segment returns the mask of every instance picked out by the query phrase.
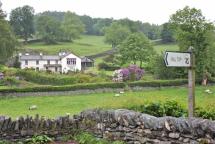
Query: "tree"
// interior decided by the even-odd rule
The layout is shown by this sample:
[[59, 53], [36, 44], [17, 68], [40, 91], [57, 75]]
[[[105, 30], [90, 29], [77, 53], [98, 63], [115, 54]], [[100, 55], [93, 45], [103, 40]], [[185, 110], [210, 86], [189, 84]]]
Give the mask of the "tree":
[[93, 26], [94, 34], [97, 35], [104, 35], [104, 31], [105, 27], [109, 27], [112, 23], [113, 19], [106, 18], [104, 19], [99, 18], [95, 20], [97, 21], [96, 22]]
[[26, 6], [15, 8], [17, 9], [12, 10], [10, 17], [10, 24], [11, 24], [16, 35], [20, 36], [22, 38], [27, 42], [28, 38], [31, 37], [34, 32], [34, 21], [33, 23], [34, 15], [34, 9], [31, 7], [26, 5]]
[[169, 23], [165, 23], [164, 25], [163, 23], [163, 28], [161, 32], [161, 38], [163, 43], [170, 43], [175, 41], [173, 35], [173, 30], [171, 30], [170, 25]]
[[84, 15], [85, 16], [80, 16], [80, 19], [85, 26], [85, 34], [89, 35], [93, 35], [94, 33], [93, 27], [94, 23], [93, 17], [92, 19], [90, 16]]
[[4, 18], [5, 14], [4, 14], [2, 9], [1, 8], [2, 4], [0, 0], [0, 19]]
[[4, 13], [2, 12], [1, 5], [1, 1], [0, 4], [0, 63], [3, 64], [5, 63], [7, 59], [11, 57], [16, 49], [16, 41], [15, 37], [12, 32], [9, 24], [8, 23], [4, 18]]
[[195, 64], [196, 62], [196, 68], [197, 76], [202, 78], [206, 78], [205, 77], [208, 72], [208, 68], [212, 64], [210, 60], [210, 55], [214, 55], [213, 51], [210, 50], [215, 47], [213, 45], [214, 39], [211, 39], [214, 28], [213, 24], [207, 21], [203, 15], [202, 16], [201, 10], [200, 10], [193, 8], [189, 8], [188, 6], [181, 10], [178, 10], [176, 13], [171, 16], [170, 21], [172, 28], [175, 29], [176, 38], [179, 44], [180, 50], [183, 51], [187, 51], [190, 46], [194, 46], [194, 52], [196, 59]]
[[123, 41], [123, 42], [120, 46], [119, 50], [119, 54], [121, 55], [122, 62], [131, 62], [132, 60], [133, 64], [136, 64], [139, 60], [140, 62], [140, 67], [142, 67], [142, 63], [145, 62], [149, 61], [149, 60], [155, 53], [151, 44], [148, 38], [142, 33], [135, 33], [130, 35]]
[[72, 41], [71, 40], [79, 38], [80, 34], [84, 32], [84, 26], [82, 22], [81, 21], [78, 16], [73, 13], [69, 12], [67, 12], [64, 17], [64, 19], [61, 26], [62, 29], [64, 34], [64, 40], [68, 41]]
[[126, 39], [126, 38], [129, 34], [130, 32], [128, 28], [119, 24], [115, 22], [113, 22], [110, 27], [105, 28], [104, 33], [105, 31], [105, 42], [111, 44], [112, 46], [112, 48], [116, 48], [119, 44], [121, 44], [122, 41]]
[[39, 17], [38, 17], [37, 21], [36, 26], [38, 33], [39, 36], [42, 37], [42, 38], [46, 44], [52, 44], [57, 42], [59, 38], [62, 34], [60, 28], [60, 23], [53, 18], [49, 16], [41, 16]]

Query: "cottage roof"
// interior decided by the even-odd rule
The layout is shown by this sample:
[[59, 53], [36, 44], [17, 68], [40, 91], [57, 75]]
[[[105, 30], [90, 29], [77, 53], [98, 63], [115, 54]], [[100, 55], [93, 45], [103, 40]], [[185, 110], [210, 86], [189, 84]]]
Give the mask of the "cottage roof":
[[60, 56], [54, 55], [22, 55], [21, 57], [20, 55], [20, 60], [59, 60], [60, 58]]
[[81, 62], [95, 62], [93, 60], [89, 58], [84, 56], [85, 57], [81, 57]]
[[69, 55], [70, 54], [72, 53], [66, 52], [60, 52], [59, 55], [45, 55], [39, 54], [41, 55], [37, 54], [29, 54], [25, 55], [27, 54], [22, 55], [21, 53], [20, 57], [20, 60], [60, 60], [60, 59], [65, 57]]

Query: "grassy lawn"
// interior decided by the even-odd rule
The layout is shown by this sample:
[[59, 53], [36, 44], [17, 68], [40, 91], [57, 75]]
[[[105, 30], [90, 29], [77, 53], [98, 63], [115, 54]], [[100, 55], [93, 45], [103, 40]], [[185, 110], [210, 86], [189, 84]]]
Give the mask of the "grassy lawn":
[[73, 52], [76, 54], [81, 56], [88, 55], [96, 54], [107, 50], [111, 49], [111, 46], [104, 43], [104, 37], [102, 36], [91, 36], [83, 35], [82, 34], [81, 39], [78, 39], [73, 42], [64, 42], [54, 45], [45, 45], [45, 44], [41, 42], [30, 44], [24, 46], [24, 49], [32, 50], [33, 51], [42, 52], [50, 54], [55, 54], [59, 52], [61, 50], [65, 50]]
[[[32, 115], [39, 114], [48, 117], [54, 117], [68, 113], [72, 114], [76, 114], [85, 109], [101, 107], [106, 108], [121, 108], [130, 106], [143, 104], [149, 102], [154, 102], [170, 100], [175, 100], [180, 103], [183, 107], [187, 107], [187, 88], [183, 87], [178, 88], [165, 88], [154, 90], [147, 90], [136, 92], [127, 92], [119, 97], [115, 97], [113, 93], [90, 94], [86, 95], [66, 96], [51, 96], [35, 97], [13, 98], [6, 98], [0, 99], [0, 115], [6, 115], [11, 116], [14, 118], [21, 115], [28, 115], [26, 114]], [[215, 86], [208, 87], [196, 87], [196, 102], [197, 107], [215, 107], [215, 94], [208, 94], [203, 91], [208, 88], [214, 92], [215, 92]], [[27, 109], [32, 105], [37, 105], [38, 109], [31, 111]]]
[[175, 51], [179, 50], [179, 48], [177, 44], [162, 44], [158, 45], [155, 45], [154, 48], [156, 52], [160, 54], [161, 53], [167, 50], [171, 51]]

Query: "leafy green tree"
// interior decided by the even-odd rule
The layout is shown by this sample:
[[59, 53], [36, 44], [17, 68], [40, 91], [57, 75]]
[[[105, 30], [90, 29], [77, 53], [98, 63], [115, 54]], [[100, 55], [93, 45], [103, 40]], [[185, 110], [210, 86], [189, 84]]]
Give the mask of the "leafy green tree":
[[57, 42], [59, 38], [62, 34], [60, 28], [60, 23], [56, 20], [53, 18], [49, 16], [41, 16], [39, 17], [38, 17], [37, 21], [36, 26], [38, 33], [38, 34], [43, 40], [46, 44], [52, 44]]
[[111, 44], [112, 46], [112, 48], [116, 48], [119, 44], [121, 44], [123, 40], [125, 40], [128, 35], [130, 34], [130, 30], [126, 27], [119, 24], [115, 22], [113, 22], [110, 27], [105, 28], [104, 33], [105, 31], [105, 42]]
[[123, 41], [123, 42], [120, 46], [119, 50], [119, 54], [121, 55], [122, 62], [131, 62], [132, 60], [133, 64], [136, 64], [139, 60], [140, 62], [140, 67], [142, 67], [142, 63], [144, 62], [148, 62], [152, 57], [155, 53], [153, 48], [148, 38], [142, 33], [135, 33], [130, 35]]
[[163, 43], [170, 43], [175, 41], [174, 38], [173, 31], [170, 27], [170, 24], [169, 23], [165, 23], [164, 25], [163, 23], [163, 28], [161, 32], [161, 38]]
[[214, 55], [214, 54], [211, 50], [213, 46], [214, 39], [211, 39], [214, 28], [213, 24], [207, 21], [203, 15], [202, 16], [201, 10], [200, 10], [193, 8], [189, 8], [188, 6], [181, 10], [178, 10], [176, 13], [171, 16], [170, 21], [172, 28], [175, 29], [176, 38], [179, 44], [180, 50], [183, 51], [187, 51], [190, 46], [194, 47], [194, 52], [196, 59], [195, 58], [197, 76], [200, 78], [203, 78], [207, 75], [205, 75], [208, 71], [208, 67], [213, 64], [210, 61], [210, 55]]
[[4, 14], [2, 9], [1, 8], [2, 4], [0, 0], [0, 17], [1, 19], [4, 18], [5, 14]]
[[89, 17], [91, 16], [83, 15], [85, 16], [80, 16], [80, 19], [85, 26], [85, 34], [90, 35], [94, 34], [94, 32], [93, 28], [94, 22], [93, 18]]
[[126, 26], [132, 33], [139, 32], [140, 32], [141, 27], [141, 23], [138, 21], [133, 21], [127, 18], [123, 19], [117, 20], [117, 23], [123, 26]]
[[105, 27], [109, 27], [112, 23], [113, 19], [106, 18], [104, 19], [98, 18], [100, 19], [96, 19], [96, 22], [93, 26], [94, 34], [99, 35], [104, 35], [104, 31]]
[[73, 13], [69, 12], [67, 12], [64, 17], [64, 19], [61, 26], [62, 30], [63, 30], [64, 38], [67, 41], [71, 41], [71, 40], [79, 38], [80, 34], [84, 32], [84, 26], [82, 22], [81, 21], [78, 16]]
[[17, 9], [12, 10], [10, 17], [10, 24], [11, 24], [16, 35], [20, 36], [22, 38], [27, 42], [28, 38], [31, 37], [34, 32], [34, 20], [33, 22], [34, 16], [34, 9], [31, 7], [26, 5], [26, 6], [15, 8]]
[[1, 2], [0, 4], [0, 63], [3, 64], [7, 61], [7, 59], [11, 57], [16, 49], [16, 42], [17, 42], [15, 37], [11, 30], [10, 26], [6, 20], [4, 18], [4, 13], [2, 11], [1, 6]]

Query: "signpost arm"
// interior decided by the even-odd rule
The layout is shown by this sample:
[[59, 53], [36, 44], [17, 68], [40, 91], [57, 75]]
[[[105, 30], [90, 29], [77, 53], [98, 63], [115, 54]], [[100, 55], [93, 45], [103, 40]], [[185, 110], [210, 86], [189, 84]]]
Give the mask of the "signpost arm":
[[194, 117], [195, 105], [195, 56], [193, 52], [193, 48], [191, 47], [190, 46], [189, 50], [191, 54], [191, 66], [188, 71], [188, 87], [189, 91], [188, 98], [188, 117], [190, 118]]

